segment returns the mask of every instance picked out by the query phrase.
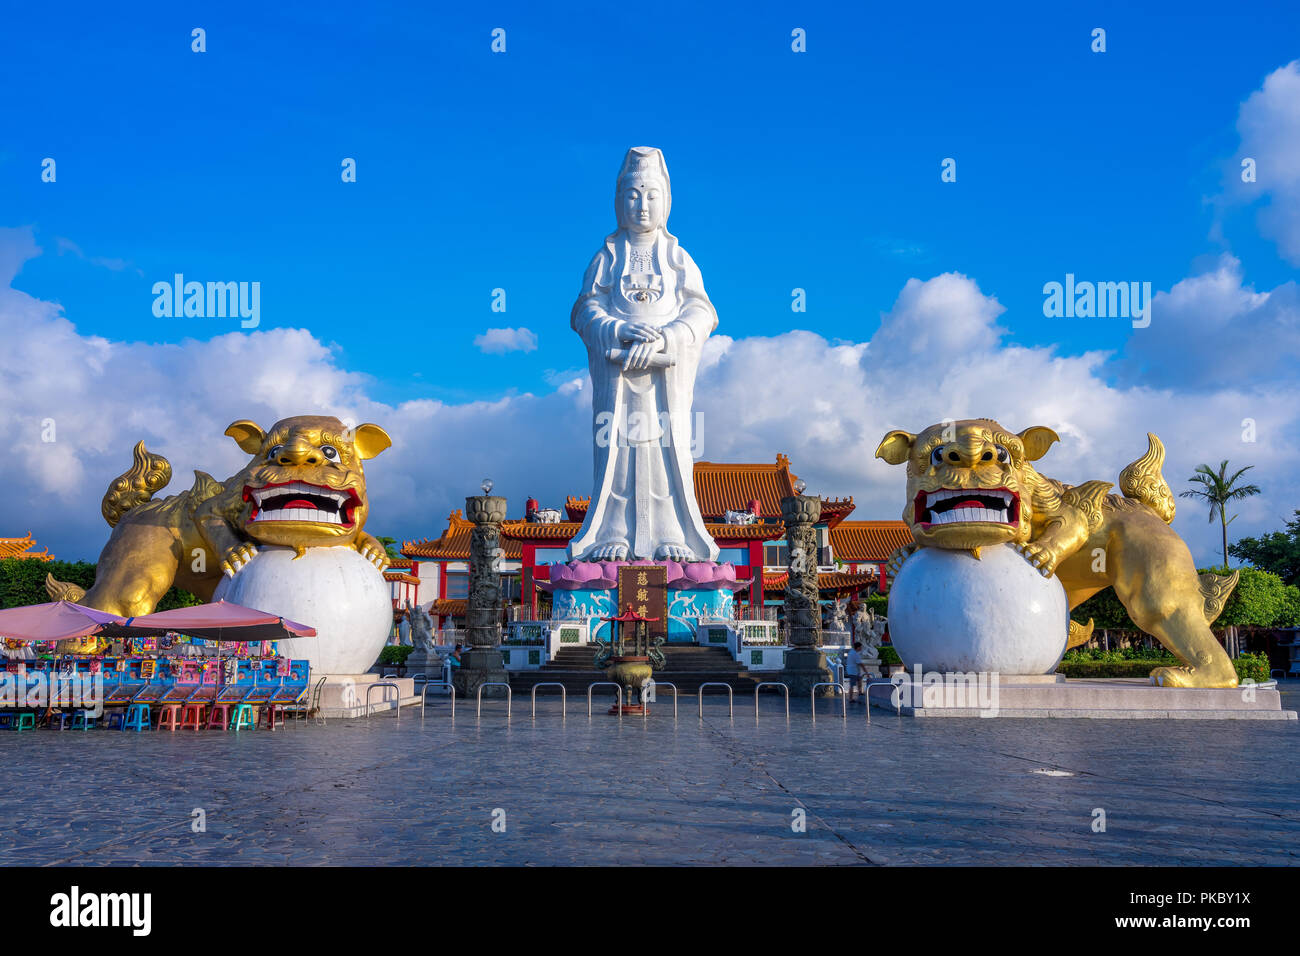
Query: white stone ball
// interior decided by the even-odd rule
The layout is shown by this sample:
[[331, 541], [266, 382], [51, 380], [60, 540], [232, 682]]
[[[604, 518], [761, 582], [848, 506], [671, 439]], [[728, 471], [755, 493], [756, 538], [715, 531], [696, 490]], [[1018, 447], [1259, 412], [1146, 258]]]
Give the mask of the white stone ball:
[[271, 613], [314, 627], [318, 632], [315, 638], [290, 639], [277, 642], [278, 653], [288, 658], [310, 660], [314, 674], [362, 674], [371, 668], [388, 638], [394, 617], [389, 587], [380, 570], [351, 547], [314, 547], [296, 559], [293, 548], [261, 546], [256, 557], [230, 578], [223, 578], [214, 594], [214, 600], [223, 600]]
[[981, 548], [978, 560], [970, 552], [923, 547], [905, 560], [888, 593], [888, 626], [893, 645], [910, 672], [919, 663], [925, 671], [997, 672], [1003, 675], [1041, 675], [1053, 673], [1067, 646], [1069, 611], [1064, 588], [1055, 577], [1046, 578], [1007, 544]]

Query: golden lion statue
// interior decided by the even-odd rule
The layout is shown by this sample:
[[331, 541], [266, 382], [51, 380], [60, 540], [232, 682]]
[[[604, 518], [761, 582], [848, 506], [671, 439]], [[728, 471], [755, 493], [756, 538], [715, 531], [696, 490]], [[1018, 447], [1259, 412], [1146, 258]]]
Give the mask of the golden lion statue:
[[[1070, 609], [1110, 585], [1138, 627], [1156, 637], [1184, 665], [1157, 668], [1150, 674], [1153, 684], [1184, 687], [1235, 687], [1238, 681], [1233, 664], [1209, 628], [1236, 584], [1238, 575], [1198, 575], [1188, 547], [1169, 526], [1176, 512], [1173, 494], [1161, 473], [1165, 449], [1157, 437], [1148, 432], [1148, 452], [1120, 472], [1120, 495], [1109, 494], [1113, 483], [1093, 480], [1074, 487], [1040, 475], [1030, 463], [1043, 457], [1059, 435], [1040, 425], [1014, 434], [993, 420], [977, 419], [935, 424], [916, 435], [897, 429], [886, 434], [875, 455], [893, 465], [907, 463], [908, 497], [903, 517], [911, 529], [915, 542], [897, 550], [886, 563], [892, 576], [910, 554], [923, 547], [969, 550], [978, 557], [980, 547], [1007, 542], [1047, 578], [1055, 574], [1064, 586]], [[1068, 647], [1080, 645], [1092, 637], [1093, 621], [1084, 626], [1071, 621]]]
[[191, 490], [156, 501], [151, 496], [169, 482], [172, 468], [165, 458], [147, 451], [142, 441], [134, 447], [134, 466], [111, 484], [102, 501], [102, 514], [114, 530], [99, 558], [95, 583], [88, 592], [47, 575], [46, 588], [52, 598], [70, 600], [127, 617], [150, 613], [173, 583], [208, 602], [223, 574], [233, 575], [257, 554], [257, 543], [291, 546], [299, 551], [318, 546], [351, 546], [382, 570], [390, 563], [384, 545], [363, 530], [369, 509], [362, 463], [391, 446], [389, 435], [377, 425], [364, 424], [352, 430], [333, 417], [301, 416], [278, 421], [267, 433], [252, 421], [240, 420], [225, 430], [252, 459], [244, 469], [223, 483], [198, 470]]

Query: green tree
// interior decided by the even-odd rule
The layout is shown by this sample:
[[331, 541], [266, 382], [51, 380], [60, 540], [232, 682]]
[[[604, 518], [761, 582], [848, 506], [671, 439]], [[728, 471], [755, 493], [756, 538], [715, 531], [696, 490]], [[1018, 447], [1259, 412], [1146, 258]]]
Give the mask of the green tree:
[[75, 584], [87, 590], [94, 584], [96, 565], [88, 562], [44, 561], [28, 558], [7, 558], [0, 561], [0, 605], [6, 608], [50, 602], [50, 598], [45, 589], [46, 574], [52, 574], [58, 580]]
[[398, 547], [397, 538], [382, 536], [377, 536], [377, 540], [384, 546], [389, 558], [393, 560], [402, 560], [403, 558]]
[[1287, 584], [1275, 574], [1252, 568], [1241, 568], [1239, 581], [1216, 622], [1219, 626], [1291, 627], [1300, 625], [1300, 588]]
[[[88, 562], [44, 561], [27, 558], [0, 558], [0, 605], [5, 608], [45, 603], [51, 601], [45, 589], [45, 576], [51, 573], [57, 580], [75, 584], [88, 590], [95, 581], [96, 565]], [[202, 603], [194, 594], [173, 586], [164, 595], [155, 609], [161, 611], [183, 606], [192, 606]]]
[[1238, 485], [1238, 481], [1244, 473], [1255, 466], [1246, 466], [1227, 476], [1228, 460], [1223, 460], [1217, 472], [1204, 463], [1196, 467], [1196, 472], [1188, 481], [1201, 487], [1179, 493], [1182, 498], [1200, 498], [1209, 504], [1209, 521], [1213, 521], [1216, 515], [1220, 518], [1222, 529], [1224, 571], [1228, 569], [1227, 525], [1236, 517], [1229, 518], [1226, 512], [1227, 506], [1230, 502], [1261, 494], [1261, 489], [1254, 484]]
[[1257, 568], [1277, 575], [1289, 585], [1300, 585], [1300, 510], [1296, 510], [1294, 518], [1286, 523], [1285, 531], [1275, 531], [1257, 538], [1245, 537], [1230, 545], [1228, 551], [1234, 557], [1248, 562]]
[[1097, 630], [1140, 630], [1131, 618], [1111, 587], [1106, 587], [1077, 606], [1071, 613], [1071, 617], [1079, 623], [1085, 625], [1089, 619], [1093, 620]]

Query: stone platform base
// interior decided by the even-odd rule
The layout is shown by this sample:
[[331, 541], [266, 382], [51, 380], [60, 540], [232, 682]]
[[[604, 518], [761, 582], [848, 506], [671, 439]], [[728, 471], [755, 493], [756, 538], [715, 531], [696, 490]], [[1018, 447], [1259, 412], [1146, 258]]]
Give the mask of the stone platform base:
[[371, 715], [394, 710], [400, 698], [401, 707], [420, 703], [420, 697], [415, 691], [413, 678], [385, 678], [373, 673], [351, 675], [329, 675], [322, 689], [321, 710], [325, 718], [360, 718], [366, 716], [367, 687], [380, 682], [396, 684], [398, 689], [384, 686], [369, 693]]
[[870, 706], [907, 716], [963, 718], [994, 717], [1015, 718], [1296, 720], [1297, 712], [1281, 710], [1281, 698], [1274, 682], [1227, 689], [1160, 688], [1141, 678], [1080, 679], [1068, 680], [1058, 675], [1027, 677], [1003, 676], [995, 688], [954, 682], [926, 687], [907, 679], [897, 688], [877, 684], [869, 689]]

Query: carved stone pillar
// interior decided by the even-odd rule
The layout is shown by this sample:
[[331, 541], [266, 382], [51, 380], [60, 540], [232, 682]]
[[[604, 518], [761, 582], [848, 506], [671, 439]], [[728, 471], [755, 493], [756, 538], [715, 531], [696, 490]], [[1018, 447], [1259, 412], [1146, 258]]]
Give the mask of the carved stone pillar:
[[[821, 500], [818, 496], [798, 494], [781, 500], [782, 519], [785, 524], [789, 549], [789, 570], [784, 605], [789, 647], [786, 653], [782, 680], [789, 685], [792, 695], [808, 695], [815, 684], [832, 680], [830, 669], [820, 648], [821, 617], [817, 571], [818, 555], [815, 525], [820, 518]], [[832, 688], [821, 688], [819, 695], [833, 693]]]
[[[462, 666], [455, 670], [453, 681], [458, 695], [466, 699], [475, 697], [483, 683], [508, 683], [508, 678], [500, 652], [501, 632], [500, 620], [502, 609], [499, 565], [500, 559], [500, 526], [506, 515], [506, 498], [484, 494], [466, 498], [466, 515], [472, 523], [469, 586], [466, 620], [468, 647], [462, 653]], [[491, 687], [484, 691], [484, 697], [505, 697], [505, 688]]]

